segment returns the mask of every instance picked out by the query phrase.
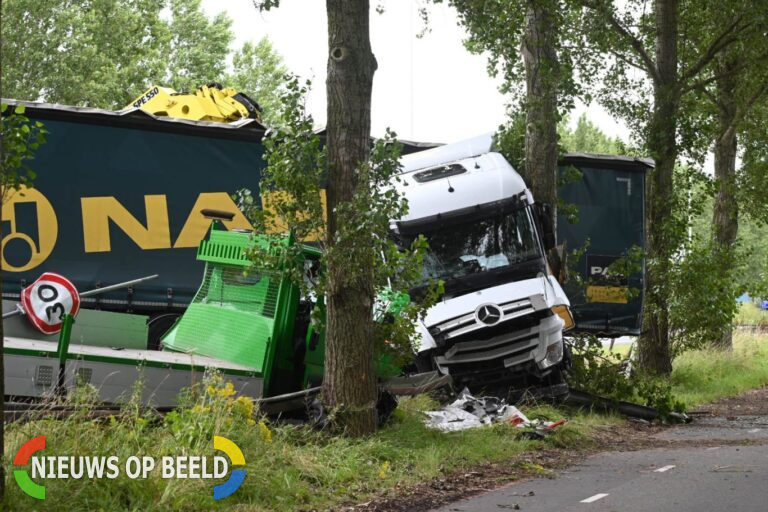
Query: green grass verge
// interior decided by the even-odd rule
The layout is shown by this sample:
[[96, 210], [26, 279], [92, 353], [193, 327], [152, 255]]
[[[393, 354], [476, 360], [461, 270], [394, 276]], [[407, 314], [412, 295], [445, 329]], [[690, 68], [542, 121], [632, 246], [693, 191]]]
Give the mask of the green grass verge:
[[740, 303], [735, 322], [738, 325], [760, 327], [768, 328], [768, 311], [760, 309], [757, 305], [751, 302]]
[[734, 335], [734, 351], [729, 353], [715, 352], [707, 350], [689, 351], [674, 360], [672, 377], [673, 391], [677, 399], [691, 407], [715, 400], [719, 398], [737, 395], [749, 389], [759, 388], [768, 385], [768, 336], [736, 331]]
[[[442, 433], [423, 426], [423, 411], [437, 406], [427, 398], [421, 397], [402, 401], [390, 425], [371, 437], [360, 439], [336, 437], [295, 426], [278, 426], [256, 423], [237, 411], [237, 402], [227, 395], [218, 397], [214, 394], [177, 415], [158, 423], [129, 409], [122, 417], [99, 422], [75, 416], [63, 421], [42, 420], [6, 427], [6, 468], [8, 472], [6, 510], [126, 511], [195, 510], [222, 509], [242, 511], [321, 509], [346, 503], [362, 502], [385, 490], [464, 470], [476, 465], [501, 461], [541, 446], [574, 447], [588, 444], [595, 425], [618, 422], [617, 418], [578, 414], [543, 441], [521, 440], [518, 429], [509, 425], [500, 425], [452, 433]], [[129, 456], [200, 455], [214, 456], [212, 438], [214, 434], [230, 438], [242, 449], [246, 462], [246, 478], [243, 486], [228, 498], [213, 501], [213, 486], [222, 481], [162, 479], [157, 468], [147, 479], [128, 480], [123, 470], [117, 479], [36, 479], [46, 486], [46, 501], [40, 501], [23, 494], [12, 478], [12, 457], [22, 443], [34, 436], [46, 435], [45, 455], [118, 456], [123, 465]], [[523, 409], [529, 417], [562, 418], [564, 413], [547, 406]]]

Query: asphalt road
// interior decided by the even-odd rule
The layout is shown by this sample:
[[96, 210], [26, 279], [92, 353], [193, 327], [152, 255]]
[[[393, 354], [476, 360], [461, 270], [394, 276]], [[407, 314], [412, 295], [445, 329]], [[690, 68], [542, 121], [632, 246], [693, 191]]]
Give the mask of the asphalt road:
[[658, 438], [674, 442], [674, 448], [598, 454], [550, 479], [538, 479], [509, 484], [497, 490], [443, 507], [440, 512], [520, 510], [530, 512], [558, 511], [644, 512], [648, 511], [703, 512], [713, 511], [768, 512], [768, 416], [740, 416], [703, 418], [693, 424], [664, 431]]

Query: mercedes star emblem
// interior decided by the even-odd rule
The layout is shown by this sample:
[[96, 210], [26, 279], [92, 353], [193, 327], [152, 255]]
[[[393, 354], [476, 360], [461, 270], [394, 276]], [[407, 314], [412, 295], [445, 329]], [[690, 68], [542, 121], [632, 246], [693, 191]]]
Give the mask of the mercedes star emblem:
[[494, 325], [500, 321], [502, 317], [502, 312], [500, 308], [493, 304], [485, 304], [480, 306], [476, 309], [475, 316], [478, 322], [488, 325]]

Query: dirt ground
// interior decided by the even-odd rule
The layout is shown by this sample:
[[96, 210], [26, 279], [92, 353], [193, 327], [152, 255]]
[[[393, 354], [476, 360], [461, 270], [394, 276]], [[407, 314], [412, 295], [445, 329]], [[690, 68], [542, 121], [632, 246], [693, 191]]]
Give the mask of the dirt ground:
[[693, 411], [694, 416], [697, 414], [704, 414], [712, 416], [734, 417], [739, 416], [768, 416], [768, 386], [760, 389], [751, 390], [739, 396], [735, 397], [726, 398], [701, 407]]
[[[554, 449], [550, 447], [543, 447], [503, 462], [474, 467], [470, 470], [443, 476], [415, 485], [397, 487], [368, 502], [340, 509], [344, 511], [391, 512], [407, 512], [426, 511], [474, 495], [497, 488], [507, 483], [524, 479], [553, 476], [557, 471], [576, 464], [592, 454], [603, 451], [631, 451], [656, 447], [678, 447], [682, 445], [700, 445], [749, 444], [742, 440], [671, 440], [658, 438], [671, 427], [641, 422], [629, 421], [624, 424], [599, 428], [593, 444], [583, 449]], [[768, 387], [747, 392], [740, 396], [723, 399], [690, 412], [695, 424], [697, 418], [722, 418], [736, 421], [741, 416], [768, 416]]]

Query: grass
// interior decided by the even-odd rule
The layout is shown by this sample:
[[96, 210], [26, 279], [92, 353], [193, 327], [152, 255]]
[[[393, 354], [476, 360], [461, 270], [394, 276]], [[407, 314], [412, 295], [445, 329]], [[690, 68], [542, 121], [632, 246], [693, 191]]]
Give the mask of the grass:
[[[250, 402], [235, 399], [233, 390], [216, 379], [204, 390], [188, 397], [186, 406], [160, 420], [145, 413], [134, 404], [128, 404], [120, 414], [108, 419], [92, 420], [84, 416], [90, 399], [86, 394], [74, 398], [74, 403], [83, 403], [83, 414], [57, 421], [44, 419], [6, 426], [7, 497], [2, 510], [91, 511], [174, 511], [222, 509], [246, 512], [323, 509], [367, 501], [374, 495], [407, 485], [467, 470], [474, 466], [503, 461], [543, 447], [570, 448], [590, 445], [600, 426], [622, 421], [618, 418], [589, 414], [569, 415], [570, 422], [542, 441], [521, 440], [518, 429], [506, 424], [454, 433], [435, 432], [423, 426], [423, 412], [438, 406], [425, 396], [403, 400], [389, 425], [371, 437], [360, 439], [333, 436], [301, 426], [276, 425], [254, 419]], [[692, 406], [768, 384], [768, 337], [737, 332], [734, 353], [689, 352], [675, 360], [672, 384], [678, 399]], [[213, 458], [213, 435], [228, 437], [242, 449], [246, 462], [246, 478], [243, 486], [227, 499], [213, 500], [212, 488], [223, 480], [162, 479], [158, 467], [145, 479], [128, 479], [123, 467], [129, 456], [203, 455]], [[24, 494], [13, 480], [13, 455], [26, 440], [39, 435], [46, 435], [45, 456], [118, 456], [122, 472], [116, 479], [36, 479], [46, 486], [46, 501], [36, 500]], [[521, 408], [531, 418], [560, 419], [565, 413], [543, 405]]]
[[673, 391], [677, 399], [691, 407], [713, 401], [719, 398], [737, 395], [749, 389], [759, 388], [768, 385], [768, 336], [740, 331], [734, 333], [734, 350], [729, 353], [720, 353], [703, 350], [687, 352], [674, 360], [672, 379]]
[[[104, 421], [92, 421], [80, 416], [61, 421], [41, 420], [7, 426], [6, 433], [7, 470], [20, 469], [11, 465], [12, 456], [23, 442], [37, 435], [46, 435], [45, 455], [118, 455], [123, 466], [129, 456], [151, 455], [155, 457], [184, 454], [213, 456], [212, 439], [213, 434], [227, 436], [242, 449], [246, 462], [246, 481], [231, 497], [214, 502], [212, 488], [222, 481], [161, 479], [157, 468], [147, 480], [126, 478], [122, 469], [119, 477], [112, 480], [36, 479], [46, 485], [47, 500], [40, 501], [24, 495], [10, 476], [5, 510], [64, 510], [71, 512], [90, 510], [124, 511], [196, 510], [219, 509], [246, 511], [326, 509], [331, 506], [365, 501], [375, 494], [393, 488], [464, 470], [476, 465], [505, 460], [541, 446], [574, 447], [588, 443], [595, 426], [621, 421], [615, 418], [592, 415], [577, 415], [542, 442], [519, 439], [519, 430], [509, 425], [500, 425], [454, 433], [444, 433], [428, 429], [423, 424], [423, 411], [437, 406], [425, 396], [404, 400], [390, 424], [375, 435], [364, 439], [337, 437], [295, 426], [277, 426], [249, 421], [248, 411], [239, 411], [237, 401], [217, 387], [212, 396], [204, 395], [180, 413], [157, 423], [130, 406], [121, 416]], [[540, 406], [523, 409], [527, 416], [560, 419], [563, 413], [550, 407]]]
[[768, 310], [762, 310], [755, 304], [751, 302], [744, 302], [739, 305], [736, 320], [736, 324], [740, 326], [750, 326], [758, 328], [764, 328], [768, 329]]

